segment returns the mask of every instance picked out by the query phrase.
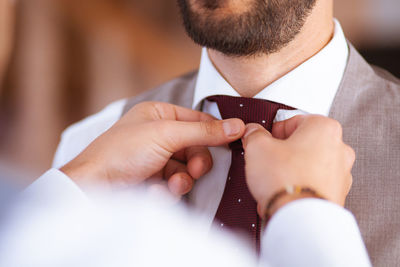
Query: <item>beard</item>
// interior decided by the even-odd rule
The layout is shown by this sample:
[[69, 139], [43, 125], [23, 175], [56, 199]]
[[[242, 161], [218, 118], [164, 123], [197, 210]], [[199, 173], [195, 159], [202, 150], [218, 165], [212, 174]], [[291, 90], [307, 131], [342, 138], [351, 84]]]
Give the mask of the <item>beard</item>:
[[308, 16], [311, 12], [317, 0], [243, 0], [238, 4], [238, 0], [178, 0], [184, 26], [190, 38], [196, 43], [201, 46], [216, 50], [226, 55], [233, 56], [249, 56], [261, 54], [269, 54], [277, 52], [289, 44], [301, 30]]

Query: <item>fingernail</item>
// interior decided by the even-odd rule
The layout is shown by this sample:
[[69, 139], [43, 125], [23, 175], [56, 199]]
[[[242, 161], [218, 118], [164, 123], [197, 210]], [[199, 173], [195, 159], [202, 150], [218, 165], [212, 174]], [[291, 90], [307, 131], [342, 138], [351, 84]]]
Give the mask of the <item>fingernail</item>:
[[169, 187], [171, 191], [174, 195], [179, 195], [182, 190], [181, 185], [179, 180], [175, 179], [174, 179], [169, 182]]
[[223, 129], [226, 135], [229, 136], [235, 136], [239, 134], [240, 132], [240, 125], [234, 121], [233, 120], [223, 121]]
[[189, 189], [189, 185], [190, 186], [188, 181], [185, 179], [181, 179], [181, 186], [180, 190], [181, 188], [180, 194], [186, 193]]
[[171, 178], [171, 180], [169, 182], [169, 187], [172, 193], [177, 196], [182, 195], [186, 193], [190, 190], [190, 185], [188, 181], [185, 178], [181, 177], [174, 177], [176, 178]]
[[210, 170], [212, 166], [212, 159], [210, 159], [210, 160], [204, 159], [202, 163], [203, 163], [202, 171], [203, 175], [210, 171]]
[[250, 134], [258, 130], [259, 128], [257, 126], [253, 125], [250, 125], [246, 127], [245, 133], [243, 137], [244, 138], [248, 137]]

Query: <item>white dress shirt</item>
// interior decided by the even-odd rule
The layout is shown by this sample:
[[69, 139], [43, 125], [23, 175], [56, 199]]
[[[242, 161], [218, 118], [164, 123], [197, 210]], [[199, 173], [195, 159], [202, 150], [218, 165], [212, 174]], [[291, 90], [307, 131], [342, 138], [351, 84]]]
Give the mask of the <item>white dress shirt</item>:
[[[285, 120], [299, 114], [313, 114], [328, 115], [335, 95], [341, 82], [348, 58], [348, 46], [339, 22], [335, 20], [335, 29], [333, 38], [321, 51], [293, 70], [258, 93], [255, 97], [285, 104], [298, 109], [293, 111], [279, 110], [275, 119], [277, 121]], [[77, 123], [65, 130], [55, 156], [53, 167], [59, 168], [79, 154], [87, 145], [113, 125], [121, 116], [126, 100], [120, 100], [109, 105], [104, 110]], [[226, 147], [209, 148], [215, 162], [212, 170], [198, 181], [189, 196], [204, 225], [210, 228], [222, 196], [231, 160], [231, 151]], [[225, 81], [215, 68], [208, 57], [206, 49], [203, 49], [202, 57], [194, 95], [193, 108], [198, 109], [202, 106], [202, 110], [218, 118], [220, 114], [216, 104], [205, 100], [208, 96], [220, 94], [234, 96], [239, 96], [237, 92]], [[339, 213], [337, 208], [326, 202], [312, 199], [307, 201], [301, 201], [291, 206], [296, 208], [290, 209], [297, 215], [296, 219], [292, 218], [301, 227], [309, 224], [320, 230], [322, 242], [324, 238], [324, 230], [335, 226], [330, 224], [320, 225], [314, 223], [308, 218], [317, 218], [322, 214], [332, 214], [331, 223], [337, 221], [343, 221], [349, 231], [354, 232], [356, 225], [347, 218], [349, 215], [343, 210]], [[326, 246], [333, 246], [340, 249], [343, 241], [338, 233], [326, 239]], [[287, 210], [290, 217], [289, 207], [284, 207], [275, 217], [276, 225], [284, 225], [279, 214], [285, 214]], [[354, 246], [355, 250], [354, 259], [365, 257], [365, 251]], [[268, 243], [262, 238], [262, 246], [270, 250], [271, 244], [278, 241]], [[70, 183], [64, 180], [69, 178], [60, 175], [57, 184]], [[288, 231], [295, 239], [298, 233]], [[355, 236], [361, 240], [357, 230]], [[67, 186], [65, 192], [73, 188]], [[314, 208], [307, 210], [310, 205]], [[285, 241], [289, 240], [287, 235]], [[75, 190], [79, 190], [76, 186]]]

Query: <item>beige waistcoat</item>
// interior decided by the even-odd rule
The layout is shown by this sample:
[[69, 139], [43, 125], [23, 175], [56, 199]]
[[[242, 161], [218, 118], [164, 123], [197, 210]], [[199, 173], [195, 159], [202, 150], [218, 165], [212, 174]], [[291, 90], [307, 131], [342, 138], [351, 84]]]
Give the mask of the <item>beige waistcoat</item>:
[[[348, 197], [346, 207], [353, 212], [358, 222], [369, 253], [374, 266], [400, 266], [400, 81], [387, 72], [379, 68], [369, 65], [350, 44], [350, 51], [349, 58], [343, 79], [334, 100], [329, 116], [339, 121], [343, 125], [344, 141], [355, 149], [357, 157], [353, 170], [353, 187]], [[186, 107], [191, 108], [197, 76], [197, 72], [195, 72], [171, 81], [128, 101], [124, 109], [124, 113], [137, 103], [144, 101], [158, 101], [167, 102]]]

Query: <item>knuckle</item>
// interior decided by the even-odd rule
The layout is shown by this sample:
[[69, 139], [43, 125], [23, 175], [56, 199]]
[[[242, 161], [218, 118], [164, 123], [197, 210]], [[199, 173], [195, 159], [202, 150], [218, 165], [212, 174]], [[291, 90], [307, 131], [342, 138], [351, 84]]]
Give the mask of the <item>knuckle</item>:
[[164, 114], [166, 113], [166, 108], [164, 103], [160, 102], [149, 102], [154, 109], [155, 117], [158, 119], [162, 119]]
[[327, 122], [329, 123], [330, 127], [335, 128], [338, 126], [338, 121], [334, 119], [330, 118], [327, 118]]
[[162, 112], [163, 114], [161, 102], [149, 101], [145, 101], [137, 104], [133, 106], [129, 112], [131, 114], [140, 114], [145, 115], [146, 118], [159, 119], [161, 118]]
[[214, 121], [202, 121], [204, 122], [200, 122], [200, 127], [202, 131], [205, 135], [210, 136], [214, 135], [215, 132], [214, 129], [216, 125], [216, 122]]
[[320, 133], [331, 137], [335, 140], [340, 141], [342, 138], [342, 127], [340, 123], [336, 120], [329, 118], [320, 116], [317, 118], [316, 116], [316, 123], [318, 123], [321, 130], [321, 132]]
[[137, 104], [133, 107], [134, 109], [139, 110], [146, 109], [154, 105], [154, 102], [148, 101], [143, 101], [145, 102], [141, 102]]
[[342, 128], [341, 124], [338, 121], [333, 119], [329, 119], [329, 129], [332, 133], [333, 134], [338, 137], [341, 137], [342, 135]]
[[305, 121], [307, 121], [309, 123], [322, 124], [326, 123], [327, 120], [331, 120], [328, 118], [324, 117], [320, 115], [307, 115], [305, 119]]
[[353, 148], [347, 145], [346, 146], [346, 151], [347, 157], [349, 162], [353, 165], [356, 159], [356, 154]]
[[154, 121], [152, 122], [148, 125], [149, 129], [153, 129], [155, 133], [155, 135], [159, 137], [160, 138], [159, 143], [160, 144], [164, 143], [168, 146], [168, 150], [175, 150], [178, 146], [178, 141], [175, 136], [174, 134], [171, 134], [173, 127], [169, 121], [160, 120], [158, 121]]

